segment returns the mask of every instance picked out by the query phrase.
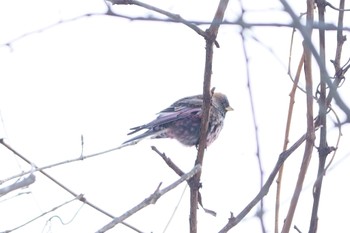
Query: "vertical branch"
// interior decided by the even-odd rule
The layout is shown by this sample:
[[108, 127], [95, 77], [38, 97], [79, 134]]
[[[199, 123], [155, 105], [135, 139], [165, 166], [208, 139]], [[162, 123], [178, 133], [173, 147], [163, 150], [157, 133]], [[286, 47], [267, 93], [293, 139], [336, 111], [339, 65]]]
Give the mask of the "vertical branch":
[[[289, 93], [290, 99], [288, 113], [287, 121], [286, 125], [285, 134], [284, 140], [283, 151], [286, 151], [289, 141], [289, 134], [292, 116], [293, 111], [294, 107], [296, 88], [297, 89], [300, 77], [300, 76], [304, 62], [304, 53], [303, 53], [299, 62], [299, 63], [296, 75], [290, 95]], [[277, 180], [276, 179], [277, 187], [276, 194], [275, 215], [275, 233], [279, 233], [279, 216], [280, 198], [280, 194], [282, 186], [283, 168], [284, 166], [283, 163], [279, 170]]]
[[[212, 22], [210, 26], [206, 31], [206, 56], [204, 77], [203, 90], [203, 102], [202, 115], [200, 135], [199, 142], [197, 158], [194, 165], [201, 165], [202, 167], [203, 161], [204, 151], [206, 147], [207, 137], [207, 132], [209, 120], [209, 113], [211, 105], [211, 95], [210, 91], [211, 83], [212, 66], [213, 54], [213, 46], [214, 46], [219, 28], [223, 20], [224, 14], [228, 4], [228, 0], [220, 0], [216, 13]], [[201, 170], [191, 179], [190, 196], [190, 233], [197, 233], [197, 220], [198, 198], [198, 191], [200, 184]]]
[[[251, 111], [252, 113], [253, 123], [255, 131], [255, 137], [256, 155], [259, 169], [260, 173], [260, 187], [261, 189], [264, 184], [264, 174], [260, 153], [260, 143], [259, 139], [258, 126], [256, 117], [253, 97], [253, 93], [251, 85], [251, 79], [249, 65], [249, 61], [247, 47], [245, 41], [244, 31], [245, 29], [243, 25], [241, 30], [240, 35], [242, 43], [242, 48], [245, 60], [246, 66], [245, 64], [246, 71], [247, 85], [249, 97]], [[260, 208], [257, 209], [257, 211], [256, 215], [259, 219], [262, 233], [266, 233], [266, 229], [263, 216], [264, 214], [264, 202], [262, 198], [260, 201]], [[239, 1], [241, 10], [241, 14], [240, 17], [243, 21], [245, 10], [243, 5], [242, 1], [243, 0]]]
[[[243, 52], [244, 54], [246, 65], [247, 84], [249, 95], [250, 105], [253, 118], [253, 122], [255, 130], [256, 158], [257, 156], [258, 165], [260, 173], [260, 187], [261, 189], [264, 184], [264, 174], [260, 153], [260, 146], [258, 132], [258, 126], [256, 118], [255, 110], [254, 106], [253, 95], [251, 87], [251, 80], [249, 68], [249, 61], [248, 54], [245, 42], [245, 38], [243, 32], [244, 32], [244, 28], [243, 28], [240, 34], [241, 36]], [[264, 203], [262, 198], [260, 201], [260, 209], [257, 210], [257, 216], [259, 219], [261, 227], [263, 233], [267, 232], [266, 231], [265, 225], [263, 220], [264, 208]], [[243, 16], [243, 11], [242, 13], [242, 18]]]
[[[292, 222], [295, 211], [299, 198], [311, 156], [315, 137], [314, 135], [313, 106], [313, 96], [312, 92], [313, 87], [312, 76], [311, 57], [311, 53], [310, 49], [304, 39], [303, 45], [304, 47], [304, 69], [306, 85], [306, 95], [307, 117], [307, 125], [306, 142], [305, 146], [303, 159], [296, 185], [294, 192], [287, 215], [285, 222], [282, 229], [282, 233], [288, 233]], [[313, 10], [314, 0], [307, 0], [307, 36], [311, 41], [313, 18]]]
[[[209, 120], [209, 115], [211, 98], [210, 89], [212, 65], [213, 49], [213, 42], [206, 40], [206, 56], [205, 69], [203, 89], [203, 102], [202, 117], [199, 143], [198, 150], [197, 158], [194, 165], [200, 164], [201, 166], [203, 163], [204, 151], [206, 147], [207, 132]], [[200, 187], [200, 183], [201, 171], [200, 171], [191, 179], [190, 184], [190, 233], [197, 233], [197, 220], [198, 198], [198, 191]]]
[[[314, 201], [313, 203], [312, 214], [310, 222], [309, 233], [313, 233], [317, 232], [318, 218], [317, 214], [320, 200], [323, 178], [325, 171], [325, 165], [327, 156], [331, 151], [327, 143], [327, 123], [326, 119], [327, 109], [333, 97], [330, 94], [326, 99], [326, 90], [327, 86], [324, 80], [325, 73], [320, 72], [321, 77], [319, 95], [318, 103], [319, 105], [319, 114], [317, 120], [317, 125], [322, 126], [320, 132], [320, 139], [318, 153], [319, 151], [319, 164], [317, 177], [314, 185], [313, 192]], [[341, 0], [339, 8], [340, 9], [338, 19], [337, 42], [337, 46], [335, 58], [333, 62], [335, 69], [335, 73], [341, 75], [336, 75], [333, 85], [338, 86], [342, 79], [342, 69], [340, 66], [340, 62], [342, 47], [344, 40], [342, 28], [343, 26], [344, 7], [345, 1]], [[320, 56], [324, 63], [325, 61], [325, 32], [323, 28], [319, 29], [320, 41]], [[325, 11], [326, 3], [323, 1], [318, 0], [317, 3], [319, 15], [319, 19], [320, 23], [324, 23], [324, 15]]]
[[[321, 78], [320, 76], [319, 95], [318, 103], [319, 105], [319, 111], [317, 121], [317, 125], [321, 126], [320, 132], [319, 153], [319, 164], [317, 177], [314, 185], [313, 194], [314, 201], [313, 203], [312, 212], [309, 229], [309, 233], [315, 233], [317, 230], [318, 217], [317, 215], [321, 192], [322, 183], [326, 160], [328, 154], [327, 136], [327, 131], [326, 116], [327, 112], [326, 99], [326, 85], [324, 76], [326, 75], [322, 72], [320, 72]], [[321, 28], [319, 30], [319, 35], [320, 57], [325, 64], [325, 30]], [[325, 9], [325, 5], [323, 1], [317, 1], [319, 21], [321, 24], [325, 22], [325, 16], [324, 18]]]

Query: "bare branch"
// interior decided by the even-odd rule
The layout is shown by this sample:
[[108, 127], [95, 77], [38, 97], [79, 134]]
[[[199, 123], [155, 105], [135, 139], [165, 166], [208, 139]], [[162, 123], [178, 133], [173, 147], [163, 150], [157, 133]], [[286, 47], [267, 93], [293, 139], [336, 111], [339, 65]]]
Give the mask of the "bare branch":
[[[318, 53], [318, 52], [313, 44], [311, 39], [308, 35], [308, 32], [306, 27], [302, 26], [298, 19], [298, 17], [293, 11], [291, 7], [287, 1], [285, 0], [280, 0], [280, 1], [289, 15], [290, 15], [293, 20], [293, 22], [302, 35], [304, 39], [304, 42], [306, 45], [310, 50], [316, 61], [319, 67], [321, 72], [325, 74], [322, 77], [326, 80], [324, 80], [328, 86], [330, 91], [329, 96], [330, 94], [330, 99], [334, 98], [335, 101], [342, 111], [347, 115], [347, 120], [345, 121], [349, 122], [350, 120], [350, 110], [348, 106], [347, 106], [339, 95], [339, 94], [336, 89], [338, 87], [330, 80], [329, 76], [330, 77], [324, 63], [320, 57]], [[313, 25], [309, 25], [310, 28]]]
[[292, 145], [289, 149], [284, 151], [280, 154], [275, 166], [264, 185], [254, 199], [235, 217], [234, 217], [231, 212], [231, 218], [230, 216], [228, 223], [218, 232], [221, 233], [225, 233], [227, 232], [241, 221], [250, 211], [268, 192], [270, 187], [274, 180], [280, 168], [286, 159], [304, 142], [306, 138], [306, 134], [304, 134], [301, 138]]
[[[209, 35], [193, 23], [184, 19], [178, 14], [174, 14], [169, 12], [142, 2], [135, 0], [107, 0], [109, 1], [113, 4], [122, 5], [128, 4], [129, 5], [136, 5], [147, 9], [164, 15], [168, 17], [175, 22], [183, 23], [184, 24], [189, 27], [200, 35], [206, 39], [211, 39], [206, 37]], [[215, 40], [215, 44], [218, 48], [219, 47], [219, 43]]]
[[[104, 151], [99, 152], [88, 155], [83, 155], [78, 157], [74, 159], [71, 159], [55, 163], [40, 167], [34, 166], [31, 170], [17, 174], [2, 180], [0, 180], [0, 184], [15, 178], [21, 177], [24, 175], [34, 172], [41, 171], [51, 168], [56, 167], [61, 165], [79, 161], [95, 157], [101, 155], [109, 153], [113, 151], [121, 149], [124, 147], [132, 145], [133, 144], [126, 144], [114, 148], [108, 149]], [[3, 144], [1, 141], [0, 144]]]
[[[38, 171], [41, 173], [57, 185], [72, 195], [79, 200], [85, 203], [94, 209], [110, 217], [111, 218], [115, 218], [115, 217], [104, 210], [98, 207], [92, 203], [90, 202], [81, 195], [79, 194], [80, 195], [77, 194], [67, 187], [45, 172], [41, 170]], [[35, 163], [33, 163], [6, 143], [5, 143], [3, 139], [0, 139], [0, 144], [1, 144], [11, 151], [16, 155], [29, 164], [33, 165], [35, 169], [38, 169], [39, 168], [33, 164]], [[136, 228], [126, 223], [122, 222], [122, 224], [136, 231], [141, 233], [141, 231], [136, 229]]]
[[[328, 6], [333, 9], [340, 12], [350, 11], [350, 9], [344, 9], [344, 5], [343, 8], [341, 5], [340, 8], [337, 8], [327, 1], [325, 1], [326, 3], [325, 7], [326, 6]], [[342, 5], [342, 3], [339, 4]]]
[[[315, 179], [320, 181], [315, 183], [315, 187], [313, 190], [314, 194], [314, 198], [312, 210], [312, 215], [310, 220], [309, 233], [317, 233], [318, 217], [317, 216], [323, 178], [324, 171], [326, 160], [328, 153], [324, 153], [328, 147], [327, 142], [327, 119], [326, 121], [327, 112], [328, 106], [327, 108], [326, 95], [327, 95], [326, 90], [327, 87], [325, 82], [325, 78], [321, 78], [324, 74], [321, 71], [320, 76], [320, 82], [318, 91], [319, 95], [318, 101], [319, 111], [317, 118], [318, 124], [322, 126], [320, 130], [319, 155], [319, 162], [318, 175]], [[320, 57], [324, 63], [326, 59], [325, 48], [325, 32], [322, 28], [319, 31], [319, 43]], [[325, 22], [325, 5], [320, 1], [316, 1], [318, 9], [318, 17], [320, 22]], [[320, 176], [321, 174], [321, 179], [316, 179]]]
[[[330, 102], [328, 102], [326, 97], [327, 93], [326, 91], [327, 87], [323, 77], [322, 77], [323, 73], [320, 73], [321, 77], [319, 88], [319, 97], [318, 101], [319, 107], [319, 113], [317, 118], [318, 124], [322, 126], [320, 130], [320, 138], [318, 151], [319, 155], [319, 164], [316, 179], [313, 190], [313, 198], [314, 198], [312, 210], [312, 215], [310, 220], [309, 233], [316, 233], [318, 224], [318, 210], [320, 201], [323, 179], [325, 172], [326, 161], [328, 154], [334, 150], [334, 148], [328, 146], [327, 139], [327, 112]], [[342, 30], [337, 30], [337, 43], [336, 58], [334, 62], [335, 66], [335, 74], [341, 73], [340, 62], [341, 53], [344, 40], [342, 34]], [[321, 59], [325, 62], [326, 58], [325, 51], [325, 31], [322, 29], [319, 30], [320, 46], [320, 55]], [[325, 21], [325, 8], [327, 4], [323, 1], [316, 1], [318, 9], [319, 19], [320, 23]], [[341, 11], [339, 11], [338, 26], [343, 26], [343, 18], [345, 1], [341, 0], [340, 5]], [[336, 76], [334, 82], [337, 87], [342, 79], [342, 75]]]
[[100, 233], [105, 232], [109, 230], [129, 217], [140, 210], [151, 204], [155, 204], [159, 198], [168, 192], [176, 187], [183, 182], [188, 180], [198, 173], [201, 169], [201, 165], [196, 165], [191, 171], [185, 174], [179, 179], [170, 185], [165, 188], [161, 190], [159, 190], [160, 186], [158, 186], [154, 193], [150, 195], [150, 196], [140, 203], [119, 217], [115, 218], [109, 223], [97, 231], [97, 233]]
[[184, 173], [177, 165], [172, 162], [170, 158], [165, 155], [165, 153], [161, 153], [155, 146], [151, 146], [152, 150], [156, 152], [157, 154], [161, 156], [161, 157], [166, 163], [174, 172], [180, 176], [183, 176], [184, 174]]
[[[295, 188], [286, 218], [281, 233], [288, 233], [290, 229], [291, 225], [302, 188], [305, 177], [311, 157], [315, 138], [315, 132], [313, 112], [313, 93], [312, 70], [312, 65], [311, 52], [309, 46], [309, 44], [305, 42], [305, 36], [303, 43], [304, 49], [304, 68], [306, 87], [306, 100], [307, 112], [306, 116], [307, 120], [307, 126], [306, 141], [302, 163]], [[312, 24], [314, 18], [313, 11], [313, 0], [307, 0], [307, 22], [308, 24], [306, 28], [307, 38], [311, 38], [312, 32], [312, 28], [310, 24]]]
[[[247, 49], [244, 35], [243, 33], [245, 28], [242, 28], [240, 34], [243, 52], [245, 60], [245, 62], [247, 85], [249, 95], [250, 107], [252, 113], [253, 123], [255, 132], [255, 137], [256, 155], [258, 163], [260, 175], [260, 187], [262, 187], [264, 182], [264, 175], [261, 158], [260, 155], [260, 144], [259, 140], [258, 127], [255, 110], [253, 96], [253, 92], [251, 86], [251, 79], [249, 65], [249, 61]], [[260, 204], [260, 209], [257, 210], [257, 216], [260, 222], [261, 228], [263, 233], [266, 233], [265, 225], [263, 219], [264, 208], [263, 199], [261, 199]], [[245, 10], [244, 11], [242, 3], [240, 0], [241, 10], [241, 14], [240, 18], [243, 18]]]
[[[83, 18], [94, 16], [111, 16], [129, 20], [134, 21], [141, 21], [173, 23], [182, 23], [186, 25], [205, 38], [208, 35], [196, 26], [201, 25], [210, 25], [212, 22], [206, 21], [185, 20], [181, 16], [167, 12], [168, 15], [173, 15], [173, 17], [167, 19], [152, 17], [154, 16], [142, 17], [133, 17], [113, 12], [109, 7], [106, 12], [98, 13], [88, 13], [84, 14], [71, 18], [67, 19], [63, 19], [39, 29], [28, 32], [13, 39], [3, 44], [0, 44], [0, 48], [3, 47], [7, 47], [11, 48], [13, 43], [32, 35], [46, 31], [60, 25], [82, 19]], [[268, 23], [260, 22], [247, 22], [242, 19], [232, 21], [224, 20], [221, 23], [221, 25], [235, 25], [243, 27], [241, 28], [264, 27], [288, 27], [293, 28], [299, 26], [294, 23], [280, 23], [272, 22]], [[327, 23], [322, 24], [318, 23], [314, 23], [313, 28], [318, 29], [323, 29], [329, 31], [343, 30], [344, 31], [350, 31], [349, 27], [338, 27], [333, 24]], [[216, 40], [215, 43], [216, 47], [219, 47], [219, 44]]]
[[[288, 147], [289, 139], [289, 135], [293, 112], [295, 99], [295, 95], [298, 85], [300, 77], [300, 76], [304, 62], [304, 53], [303, 53], [300, 59], [295, 79], [294, 80], [292, 89], [289, 95], [290, 97], [289, 105], [288, 114], [286, 125], [284, 140], [283, 151], [285, 151]], [[275, 233], [279, 233], [279, 216], [280, 198], [280, 194], [282, 187], [282, 183], [283, 173], [284, 163], [280, 168], [276, 182], [277, 184], [276, 196], [275, 213]]]
[[[210, 92], [211, 84], [212, 67], [213, 55], [213, 45], [216, 40], [217, 34], [222, 21], [223, 21], [224, 14], [228, 4], [228, 0], [221, 0], [216, 11], [214, 18], [210, 26], [206, 31], [207, 37], [205, 37], [206, 41], [206, 49], [205, 66], [203, 88], [203, 99], [202, 116], [200, 128], [200, 133], [198, 149], [197, 158], [195, 162], [196, 166], [198, 164], [202, 166], [203, 163], [204, 151], [207, 145], [207, 140], [209, 117], [209, 113], [211, 105], [211, 97], [213, 93]], [[191, 181], [190, 190], [190, 233], [197, 233], [197, 213], [199, 198], [199, 192], [201, 172], [198, 172]], [[214, 89], [211, 91], [214, 92]]]

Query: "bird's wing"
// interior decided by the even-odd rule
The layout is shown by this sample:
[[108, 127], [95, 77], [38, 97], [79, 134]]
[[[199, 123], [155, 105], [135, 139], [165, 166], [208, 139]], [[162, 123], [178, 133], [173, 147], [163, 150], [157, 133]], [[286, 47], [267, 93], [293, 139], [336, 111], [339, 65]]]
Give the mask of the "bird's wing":
[[201, 107], [194, 108], [184, 107], [177, 107], [172, 110], [174, 111], [169, 111], [170, 109], [169, 108], [165, 111], [160, 112], [158, 117], [150, 123], [132, 128], [129, 130], [133, 130], [127, 135], [130, 135], [144, 129], [148, 129], [147, 131], [139, 135], [124, 142], [123, 144], [131, 143], [135, 144], [137, 143], [144, 138], [148, 137], [149, 136], [156, 136], [162, 134], [166, 129], [166, 124], [185, 118], [191, 116], [197, 116], [199, 117], [201, 113]]
[[201, 107], [196, 107], [178, 106], [174, 106], [166, 109], [158, 113], [158, 117], [154, 120], [150, 122], [147, 124], [131, 128], [132, 132], [128, 133], [128, 135], [134, 134], [135, 133], [143, 129], [154, 129], [156, 132], [156, 129], [160, 129], [166, 124], [191, 116], [200, 115], [202, 110]]

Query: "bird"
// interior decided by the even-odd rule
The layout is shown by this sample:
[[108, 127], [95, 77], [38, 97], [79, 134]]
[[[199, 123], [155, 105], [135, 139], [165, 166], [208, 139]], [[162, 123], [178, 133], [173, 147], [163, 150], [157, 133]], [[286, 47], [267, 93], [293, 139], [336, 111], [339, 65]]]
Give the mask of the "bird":
[[[124, 142], [123, 145], [130, 144], [135, 144], [145, 138], [149, 137], [153, 139], [164, 138], [171, 138], [175, 139], [185, 146], [194, 146], [198, 147], [199, 141], [201, 121], [202, 117], [203, 95], [200, 94], [179, 99], [171, 105], [158, 113], [158, 117], [152, 121], [146, 124], [131, 128], [131, 132], [127, 135], [131, 135], [142, 130], [147, 130], [147, 131]], [[225, 94], [215, 92], [212, 96], [210, 112], [209, 113], [209, 120], [207, 133], [206, 146], [207, 147], [216, 140], [222, 130], [226, 113], [233, 110]]]

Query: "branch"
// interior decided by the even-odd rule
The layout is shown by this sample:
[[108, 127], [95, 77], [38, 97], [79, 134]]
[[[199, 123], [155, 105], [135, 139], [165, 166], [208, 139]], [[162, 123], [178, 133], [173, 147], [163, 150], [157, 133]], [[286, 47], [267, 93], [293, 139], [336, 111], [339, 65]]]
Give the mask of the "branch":
[[340, 7], [338, 8], [335, 7], [327, 1], [326, 4], [326, 6], [328, 6], [333, 9], [337, 11], [338, 11], [343, 15], [344, 12], [346, 11], [350, 11], [350, 9], [346, 9], [344, 8], [345, 4], [344, 6], [344, 1], [342, 0], [340, 2]]
[[[224, 14], [228, 4], [228, 0], [221, 0], [216, 11], [214, 18], [210, 26], [206, 31], [207, 37], [205, 37], [206, 41], [206, 55], [204, 76], [203, 91], [203, 99], [202, 116], [200, 128], [200, 133], [198, 150], [197, 157], [195, 164], [198, 164], [202, 166], [203, 163], [204, 151], [207, 145], [208, 126], [209, 120], [209, 115], [211, 104], [211, 94], [210, 90], [211, 84], [212, 64], [213, 58], [213, 45], [216, 39], [220, 25], [223, 20]], [[190, 185], [190, 233], [197, 233], [197, 213], [199, 197], [198, 191], [200, 186], [201, 171], [195, 175], [191, 181], [192, 185]]]
[[[129, 20], [134, 21], [151, 21], [155, 22], [176, 23], [182, 23], [193, 29], [195, 31], [200, 35], [206, 38], [206, 33], [196, 26], [201, 25], [208, 25], [212, 22], [207, 21], [183, 20], [179, 15], [173, 14], [173, 18], [166, 19], [158, 18], [150, 16], [146, 17], [134, 17], [126, 15], [119, 14], [114, 12], [109, 8], [106, 12], [98, 13], [88, 13], [77, 16], [72, 18], [59, 20], [55, 23], [51, 24], [39, 29], [28, 32], [17, 37], [3, 44], [0, 44], [0, 48], [3, 47], [7, 47], [11, 48], [12, 44], [22, 39], [37, 33], [41, 33], [48, 30], [65, 23], [67, 23], [81, 19], [86, 17], [97, 16], [111, 16]], [[225, 20], [221, 22], [221, 25], [235, 25], [240, 26], [244, 28], [259, 27], [287, 27], [294, 28], [296, 24], [292, 23], [278, 23], [272, 22], [268, 23], [260, 22], [246, 22], [241, 19], [237, 19], [239, 20], [229, 21]], [[350, 27], [338, 27], [333, 24], [327, 23], [324, 24], [316, 23], [312, 27], [316, 29], [321, 29], [333, 31], [342, 30], [346, 31], [350, 31]], [[220, 47], [216, 40], [215, 42], [216, 47]], [[167, 12], [171, 15], [172, 13]]]
[[[250, 107], [252, 114], [254, 130], [255, 138], [256, 154], [256, 158], [257, 158], [260, 175], [260, 187], [261, 189], [264, 183], [264, 174], [260, 153], [260, 144], [259, 135], [258, 130], [259, 132], [258, 125], [255, 110], [253, 96], [253, 92], [251, 86], [251, 79], [249, 65], [249, 61], [246, 43], [245, 42], [244, 29], [246, 28], [242, 28], [240, 35], [242, 44], [242, 48], [245, 60], [246, 75], [247, 81], [248, 94], [249, 94]], [[256, 214], [260, 222], [262, 233], [266, 233], [266, 229], [263, 218], [264, 210], [264, 204], [262, 199], [260, 202], [260, 209], [258, 209]], [[245, 10], [243, 8], [242, 1], [240, 1], [241, 13], [240, 18], [243, 19]]]
[[[325, 172], [326, 161], [328, 154], [333, 150], [328, 146], [327, 139], [327, 111], [329, 103], [326, 98], [326, 84], [322, 78], [323, 73], [321, 73], [320, 89], [319, 92], [320, 96], [318, 101], [319, 107], [319, 112], [317, 120], [321, 126], [320, 134], [320, 138], [318, 151], [319, 155], [319, 163], [317, 175], [313, 190], [313, 198], [314, 198], [312, 210], [312, 214], [310, 222], [309, 233], [317, 233], [318, 217], [318, 211], [321, 194], [323, 179]], [[345, 41], [342, 35], [342, 30], [338, 30], [337, 35], [337, 43], [336, 58], [333, 63], [335, 66], [335, 72], [336, 74], [343, 70], [340, 67], [340, 60], [343, 42]], [[320, 55], [323, 61], [325, 61], [325, 31], [320, 28]], [[319, 20], [324, 23], [324, 16], [326, 4], [322, 1], [316, 1], [318, 8], [319, 16]], [[341, 26], [343, 25], [343, 19], [344, 11], [340, 10], [338, 20], [338, 25]], [[340, 76], [335, 78], [336, 85], [338, 86], [342, 79], [342, 77]], [[345, 1], [341, 0], [340, 3], [340, 9], [344, 9]]]
[[[72, 195], [79, 200], [85, 203], [94, 209], [98, 211], [111, 218], [115, 218], [115, 217], [104, 210], [98, 207], [86, 199], [80, 194], [79, 195], [74, 192], [51, 176], [45, 172], [41, 170], [38, 171], [41, 173], [57, 185]], [[33, 166], [34, 166], [35, 169], [38, 169], [38, 167], [32, 164], [35, 164], [33, 163], [21, 154], [15, 150], [9, 145], [6, 143], [5, 143], [3, 139], [0, 139], [0, 144], [1, 144], [11, 151], [13, 153], [29, 164]], [[126, 223], [121, 223], [124, 225], [138, 232], [142, 232], [141, 231], [130, 225]]]
[[305, 134], [288, 149], [289, 150], [284, 151], [280, 154], [275, 166], [264, 185], [254, 199], [235, 217], [233, 216], [230, 217], [228, 223], [218, 232], [221, 233], [225, 233], [227, 232], [241, 221], [250, 211], [268, 192], [270, 187], [274, 180], [280, 168], [286, 159], [304, 142], [306, 138], [306, 134]]
[[[309, 44], [305, 42], [305, 36], [303, 43], [304, 49], [304, 68], [306, 87], [306, 101], [307, 111], [306, 115], [307, 119], [307, 126], [306, 141], [302, 163], [295, 188], [286, 218], [281, 233], [288, 233], [294, 216], [295, 211], [300, 195], [306, 174], [311, 157], [315, 138], [314, 126], [313, 107], [313, 93], [312, 70], [312, 59]], [[306, 27], [307, 31], [307, 38], [311, 38], [312, 32], [312, 28], [310, 24], [312, 24], [314, 16], [313, 13], [313, 0], [307, 0], [307, 20], [308, 26]]]
[[172, 162], [170, 158], [165, 155], [165, 153], [161, 153], [155, 146], [151, 146], [151, 149], [157, 153], [157, 154], [161, 156], [161, 157], [172, 170], [181, 177], [182, 176], [185, 174], [177, 165]]
[[[336, 89], [337, 87], [330, 79], [324, 63], [320, 57], [318, 53], [318, 52], [313, 44], [311, 39], [308, 34], [307, 28], [302, 25], [299, 20], [297, 15], [293, 12], [292, 8], [286, 0], [280, 0], [286, 11], [291, 17], [293, 19], [293, 23], [300, 32], [302, 34], [304, 41], [305, 44], [311, 52], [315, 59], [320, 69], [321, 73], [325, 74], [322, 77], [328, 86], [330, 91], [329, 95], [331, 96], [330, 99], [334, 98], [336, 102], [336, 103], [343, 112], [347, 115], [347, 119], [346, 122], [350, 122], [350, 110], [348, 106], [347, 106], [339, 95], [339, 94]], [[313, 25], [309, 25], [310, 28]]]
[[[319, 125], [322, 126], [320, 130], [319, 155], [319, 162], [318, 173], [316, 179], [315, 186], [313, 190], [313, 203], [311, 219], [310, 220], [309, 233], [315, 233], [317, 230], [318, 220], [318, 216], [317, 216], [320, 198], [324, 171], [326, 160], [328, 153], [324, 153], [327, 147], [327, 123], [326, 118], [327, 114], [326, 91], [326, 83], [324, 82], [325, 78], [322, 78], [323, 73], [321, 71], [320, 76], [320, 81], [318, 93], [319, 93], [318, 106], [319, 104], [319, 112], [317, 118]], [[320, 57], [324, 63], [326, 58], [325, 49], [325, 31], [321, 29], [319, 31], [319, 43]], [[318, 17], [320, 22], [325, 22], [325, 5], [320, 1], [316, 1], [318, 9]], [[317, 179], [318, 176], [321, 179]]]
[[[168, 17], [175, 22], [178, 22], [183, 24], [187, 26], [203, 37], [207, 40], [211, 38], [207, 38], [208, 36], [209, 35], [193, 23], [184, 19], [178, 14], [174, 14], [156, 7], [147, 4], [136, 0], [107, 0], [113, 4], [122, 5], [136, 5], [155, 12], [162, 14]], [[216, 40], [214, 41], [216, 46], [219, 47], [219, 45], [217, 41]]]
[[179, 179], [170, 185], [165, 188], [161, 190], [159, 190], [161, 184], [158, 186], [154, 193], [150, 195], [150, 196], [140, 203], [119, 217], [115, 218], [109, 223], [97, 231], [97, 233], [101, 233], [105, 232], [109, 230], [129, 217], [140, 210], [151, 204], [155, 204], [159, 198], [168, 192], [176, 187], [183, 182], [188, 180], [201, 171], [201, 167], [200, 165], [196, 165], [191, 171], [185, 174]]
[[[99, 152], [88, 155], [82, 155], [74, 159], [71, 159], [55, 163], [40, 167], [34, 166], [31, 170], [17, 174], [2, 180], [0, 180], [0, 185], [5, 182], [15, 178], [21, 177], [24, 175], [32, 173], [39, 171], [40, 172], [49, 168], [51, 168], [56, 167], [61, 165], [79, 161], [87, 159], [98, 156], [104, 154], [109, 153], [116, 150], [122, 149], [124, 147], [132, 145], [130, 144], [126, 144], [121, 146], [109, 149]], [[0, 144], [3, 144], [1, 141]]]
[[[284, 152], [287, 148], [289, 141], [289, 135], [293, 112], [295, 100], [295, 94], [298, 87], [298, 85], [300, 78], [301, 73], [304, 62], [304, 53], [303, 53], [300, 60], [295, 78], [293, 82], [293, 86], [291, 91], [289, 95], [290, 97], [289, 105], [288, 114], [286, 125], [284, 140], [283, 150]], [[276, 192], [275, 215], [275, 233], [279, 233], [279, 217], [280, 197], [280, 193], [282, 188], [282, 184], [283, 172], [284, 165], [283, 164], [279, 170], [278, 176], [276, 181], [277, 185]]]
[[39, 29], [28, 32], [11, 40], [4, 44], [0, 44], [0, 48], [6, 46], [11, 48], [11, 46], [13, 43], [18, 41], [24, 38], [32, 35], [37, 33], [41, 33], [62, 24], [71, 22], [87, 17], [93, 16], [97, 16], [106, 15], [105, 11], [104, 13], [88, 13], [71, 18], [62, 20], [59, 20], [58, 22], [51, 24]]

